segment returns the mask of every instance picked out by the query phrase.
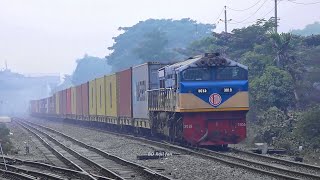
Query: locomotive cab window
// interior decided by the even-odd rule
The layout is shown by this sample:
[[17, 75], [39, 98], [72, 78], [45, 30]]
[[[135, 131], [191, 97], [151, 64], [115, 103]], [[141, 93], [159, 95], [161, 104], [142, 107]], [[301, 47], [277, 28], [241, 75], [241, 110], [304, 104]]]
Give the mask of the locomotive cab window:
[[191, 68], [184, 70], [181, 74], [181, 80], [184, 81], [212, 81], [217, 80], [215, 81], [222, 80], [247, 80], [248, 78], [247, 70], [237, 66], [229, 66], [225, 67], [219, 67], [199, 68]]
[[216, 80], [246, 80], [247, 78], [247, 72], [246, 70], [242, 68], [237, 66], [232, 66], [234, 67], [218, 67], [216, 70]]
[[187, 81], [204, 81], [211, 80], [211, 74], [210, 69], [206, 68], [189, 68], [191, 69], [187, 69], [182, 72], [182, 80]]

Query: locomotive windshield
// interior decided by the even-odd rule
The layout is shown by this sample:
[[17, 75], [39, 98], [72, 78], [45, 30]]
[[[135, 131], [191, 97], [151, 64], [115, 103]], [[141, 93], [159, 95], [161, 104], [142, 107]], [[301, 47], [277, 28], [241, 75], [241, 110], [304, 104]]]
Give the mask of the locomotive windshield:
[[188, 81], [202, 81], [211, 80], [212, 78], [212, 74], [209, 68], [189, 68], [191, 69], [186, 69], [186, 70], [182, 72], [182, 76], [183, 80]]
[[244, 69], [237, 66], [232, 66], [234, 67], [222, 67], [216, 68], [216, 80], [243, 80], [247, 79], [247, 71]]
[[227, 67], [219, 67], [199, 68], [190, 68], [183, 71], [181, 75], [182, 79], [180, 80], [185, 81], [200, 81], [219, 80], [246, 80], [247, 78], [247, 70], [237, 66], [229, 66]]

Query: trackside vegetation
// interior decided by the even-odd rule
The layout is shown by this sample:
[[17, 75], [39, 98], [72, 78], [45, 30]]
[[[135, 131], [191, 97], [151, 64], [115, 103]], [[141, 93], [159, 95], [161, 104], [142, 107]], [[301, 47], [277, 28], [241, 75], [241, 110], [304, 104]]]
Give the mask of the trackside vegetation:
[[5, 124], [1, 123], [0, 124], [0, 142], [2, 146], [4, 154], [7, 154], [12, 148], [12, 146], [9, 135], [10, 135], [10, 131], [6, 126]]
[[[189, 19], [175, 20], [153, 20], [142, 21], [131, 27], [119, 28], [122, 33], [114, 38], [115, 42], [109, 49], [110, 53], [101, 65], [106, 62], [111, 66], [112, 71], [116, 71], [149, 61], [161, 60], [163, 63], [209, 52], [218, 52], [249, 67], [250, 93], [250, 111], [247, 117], [248, 138], [246, 142], [249, 146], [256, 142], [266, 142], [280, 148], [285, 148], [292, 154], [317, 154], [320, 150], [320, 48], [320, 24], [316, 23], [304, 30], [294, 31], [300, 33], [278, 33], [274, 32], [275, 23], [273, 19], [268, 20], [260, 19], [255, 24], [239, 29], [235, 29], [230, 33], [216, 33], [212, 31], [215, 27], [214, 25], [200, 24]], [[90, 70], [78, 68], [76, 73]], [[303, 146], [303, 152], [298, 151], [299, 146]], [[80, 77], [75, 74], [76, 78]]]

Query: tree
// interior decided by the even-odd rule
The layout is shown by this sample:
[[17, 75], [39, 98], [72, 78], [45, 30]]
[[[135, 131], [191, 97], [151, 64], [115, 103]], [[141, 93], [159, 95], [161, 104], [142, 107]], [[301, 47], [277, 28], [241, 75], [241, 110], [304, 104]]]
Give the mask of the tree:
[[241, 56], [240, 62], [249, 67], [249, 78], [252, 79], [256, 78], [261, 76], [265, 70], [266, 67], [272, 65], [272, 56], [268, 55], [266, 55], [251, 51], [249, 51], [245, 53]]
[[[118, 36], [113, 38], [115, 42], [112, 46], [108, 48], [111, 52], [107, 57], [109, 66], [112, 66], [112, 70], [116, 71], [140, 64], [151, 60], [147, 58], [155, 59], [156, 58], [164, 58], [172, 60], [181, 59], [185, 58], [184, 55], [176, 53], [173, 49], [186, 48], [191, 42], [210, 36], [212, 31], [215, 27], [214, 25], [197, 23], [197, 22], [190, 19], [173, 20], [169, 19], [163, 19], [159, 20], [153, 19], [148, 19], [148, 20], [140, 22], [131, 27], [120, 27], [119, 30], [123, 32]], [[158, 49], [162, 47], [161, 52], [155, 52], [153, 48], [146, 46], [149, 45]], [[156, 42], [156, 38], [160, 40], [160, 42]]]
[[292, 129], [291, 123], [284, 112], [275, 107], [271, 107], [262, 113], [262, 114], [258, 119], [258, 124], [260, 125], [261, 129], [259, 133], [257, 135], [258, 139], [262, 140], [263, 142], [272, 143], [274, 137], [278, 139], [282, 137], [285, 134], [293, 130]]
[[[298, 106], [299, 106], [300, 102], [300, 96], [298, 92], [299, 84], [302, 77], [304, 73], [304, 68], [301, 62], [299, 62], [293, 54], [294, 48], [295, 47], [301, 42], [300, 38], [289, 33], [283, 33], [279, 34], [275, 32], [271, 32], [269, 35], [273, 43], [274, 49], [276, 52], [276, 59], [275, 57], [276, 64], [279, 68], [288, 71], [291, 76], [293, 80], [294, 88], [294, 89], [293, 93]], [[298, 40], [295, 43], [294, 40]]]
[[111, 68], [107, 63], [106, 59], [102, 59], [98, 57], [88, 56], [90, 55], [84, 55], [84, 57], [80, 59], [77, 60], [77, 66], [75, 70], [72, 75], [71, 80], [72, 84], [77, 85], [81, 84], [88, 81], [107, 74], [111, 72]]
[[320, 106], [316, 106], [305, 112], [299, 117], [296, 130], [295, 131], [295, 135], [299, 138], [301, 143], [314, 149], [320, 148], [320, 118]]
[[139, 44], [139, 47], [138, 47], [133, 50], [134, 52], [137, 56], [139, 58], [144, 62], [151, 61], [165, 62], [169, 62], [174, 56], [174, 54], [166, 49], [168, 45], [168, 40], [165, 33], [164, 33], [159, 30], [155, 29], [155, 30], [145, 34], [144, 38], [145, 40]]
[[256, 78], [250, 83], [251, 87], [251, 95], [254, 99], [253, 102], [255, 106], [256, 106], [258, 110], [264, 110], [274, 106], [281, 110], [286, 112], [288, 107], [294, 105], [293, 88], [293, 81], [290, 75], [285, 71], [273, 66], [268, 66], [262, 76]]
[[307, 25], [304, 29], [300, 30], [292, 30], [291, 33], [299, 35], [306, 36], [318, 34], [320, 34], [320, 24], [319, 22], [315, 22], [315, 23]]

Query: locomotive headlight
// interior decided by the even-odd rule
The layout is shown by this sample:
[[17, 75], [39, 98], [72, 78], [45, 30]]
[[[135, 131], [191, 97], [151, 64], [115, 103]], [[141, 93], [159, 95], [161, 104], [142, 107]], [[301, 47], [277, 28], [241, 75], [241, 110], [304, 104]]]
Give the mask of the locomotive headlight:
[[200, 88], [196, 91], [199, 93], [203, 94], [208, 92], [208, 89], [204, 88]]
[[232, 93], [233, 91], [233, 89], [231, 88], [224, 88], [223, 91], [225, 93]]

